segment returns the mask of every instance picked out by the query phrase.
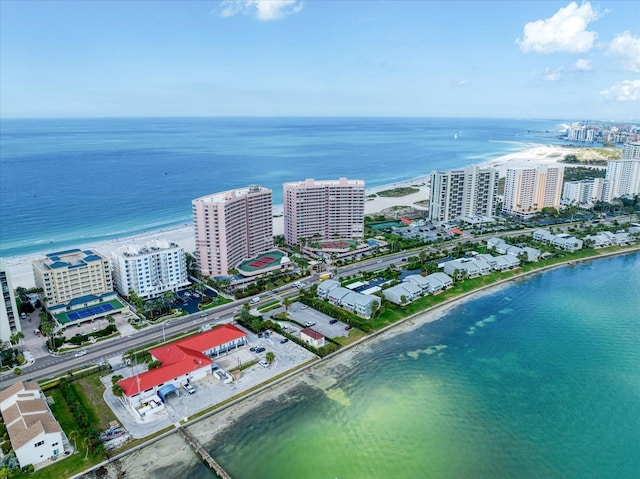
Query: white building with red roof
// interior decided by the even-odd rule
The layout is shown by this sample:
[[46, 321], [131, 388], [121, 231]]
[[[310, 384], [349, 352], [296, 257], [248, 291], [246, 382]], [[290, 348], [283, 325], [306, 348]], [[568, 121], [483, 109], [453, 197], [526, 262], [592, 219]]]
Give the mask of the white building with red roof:
[[305, 328], [300, 331], [300, 338], [305, 342], [317, 348], [319, 348], [325, 345], [325, 336], [318, 332], [310, 328]]
[[212, 372], [212, 366], [214, 362], [211, 358], [246, 344], [246, 333], [232, 324], [226, 324], [176, 342], [167, 344], [150, 350], [151, 358], [160, 362], [160, 366], [137, 375], [123, 379], [117, 383], [122, 387], [126, 400], [141, 416], [153, 409], [161, 410], [165, 396], [186, 384], [202, 379]]

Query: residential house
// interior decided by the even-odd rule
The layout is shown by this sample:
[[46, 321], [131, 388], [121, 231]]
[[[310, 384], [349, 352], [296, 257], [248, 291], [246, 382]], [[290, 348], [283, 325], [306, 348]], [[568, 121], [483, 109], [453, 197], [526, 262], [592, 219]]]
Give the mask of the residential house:
[[308, 344], [312, 345], [313, 347], [318, 348], [323, 347], [326, 343], [325, 336], [318, 332], [310, 328], [305, 328], [300, 331], [300, 336], [301, 340]]
[[399, 284], [383, 290], [383, 294], [387, 300], [400, 305], [409, 303], [420, 297], [422, 294], [422, 289], [414, 283], [408, 281], [404, 281]]
[[33, 382], [18, 382], [0, 392], [0, 410], [13, 449], [21, 468], [30, 465], [36, 465], [45, 461], [56, 458], [64, 454], [64, 443], [68, 444], [61, 427], [54, 417], [45, 401], [37, 383]]

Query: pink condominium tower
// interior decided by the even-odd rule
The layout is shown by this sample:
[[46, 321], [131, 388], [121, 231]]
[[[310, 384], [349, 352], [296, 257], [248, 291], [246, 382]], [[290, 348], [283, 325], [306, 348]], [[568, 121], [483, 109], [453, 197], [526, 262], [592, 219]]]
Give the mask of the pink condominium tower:
[[229, 270], [237, 267], [243, 260], [257, 255], [273, 248], [273, 231], [272, 190], [258, 186], [249, 187], [211, 194], [192, 200], [197, 264], [202, 275], [207, 276], [223, 276], [228, 275]]
[[350, 239], [362, 239], [364, 235], [365, 182], [361, 180], [350, 180], [346, 178], [341, 178], [337, 180], [326, 180], [318, 181], [311, 179], [299, 182], [284, 183], [283, 187], [284, 209], [284, 226], [285, 242], [290, 245], [299, 245], [302, 239], [307, 240]]

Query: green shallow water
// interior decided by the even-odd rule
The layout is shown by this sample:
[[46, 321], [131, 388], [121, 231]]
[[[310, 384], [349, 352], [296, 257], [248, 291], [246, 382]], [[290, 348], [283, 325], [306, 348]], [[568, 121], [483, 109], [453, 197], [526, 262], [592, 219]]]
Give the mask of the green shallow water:
[[[212, 454], [235, 478], [316, 478], [320, 479], [391, 478], [637, 478], [640, 472], [640, 253], [599, 260], [546, 272], [459, 305], [440, 320], [363, 347], [351, 363], [307, 374], [306, 383], [250, 412], [207, 445]], [[199, 464], [190, 471], [187, 477], [211, 477]]]
[[[454, 307], [438, 321], [363, 345], [349, 363], [342, 359], [306, 374], [304, 383], [253, 409], [205, 445], [234, 479], [307, 478], [316, 479], [427, 478], [640, 478], [640, 254], [634, 253], [558, 269], [532, 276]], [[145, 461], [144, 473], [126, 472], [125, 477], [166, 478], [209, 478], [213, 476], [181, 440], [167, 457], [153, 457], [154, 446], [143, 450], [139, 460]], [[199, 436], [204, 435], [208, 424], [221, 419], [212, 417], [193, 426]]]

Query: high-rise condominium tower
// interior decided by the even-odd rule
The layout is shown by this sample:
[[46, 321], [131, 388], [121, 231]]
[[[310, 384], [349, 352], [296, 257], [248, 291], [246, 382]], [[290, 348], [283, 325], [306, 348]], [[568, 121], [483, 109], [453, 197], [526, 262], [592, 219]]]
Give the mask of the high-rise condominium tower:
[[257, 186], [216, 193], [192, 200], [193, 217], [194, 221], [197, 265], [204, 276], [226, 276], [229, 270], [235, 268], [244, 260], [273, 248], [273, 231], [272, 190]]
[[284, 225], [285, 242], [290, 245], [299, 245], [302, 239], [310, 240], [343, 239], [362, 239], [364, 235], [365, 182], [361, 180], [350, 180], [346, 178], [341, 178], [337, 180], [326, 180], [318, 181], [311, 179], [299, 182], [292, 182], [283, 184], [284, 214]]
[[516, 168], [508, 169], [506, 173], [503, 207], [504, 212], [521, 217], [526, 217], [536, 213], [547, 207], [559, 208], [562, 191], [564, 170], [562, 167], [540, 166], [535, 168]]
[[498, 183], [498, 171], [492, 168], [481, 169], [476, 164], [459, 170], [437, 171], [432, 172], [431, 177], [430, 203], [429, 216], [432, 221], [445, 222], [466, 216], [493, 216], [495, 212]]

